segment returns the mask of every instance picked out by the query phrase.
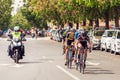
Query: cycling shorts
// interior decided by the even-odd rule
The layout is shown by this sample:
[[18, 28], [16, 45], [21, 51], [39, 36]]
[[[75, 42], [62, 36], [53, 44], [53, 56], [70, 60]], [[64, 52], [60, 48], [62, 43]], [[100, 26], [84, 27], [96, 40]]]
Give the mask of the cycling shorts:
[[87, 41], [80, 41], [81, 44], [83, 48], [87, 48], [88, 46], [87, 45]]

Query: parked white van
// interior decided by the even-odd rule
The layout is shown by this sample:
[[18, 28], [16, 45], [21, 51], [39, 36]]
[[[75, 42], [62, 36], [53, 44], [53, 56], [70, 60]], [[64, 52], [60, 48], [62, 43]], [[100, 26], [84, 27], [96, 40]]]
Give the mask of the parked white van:
[[116, 30], [110, 29], [109, 30], [105, 30], [101, 38], [101, 48], [102, 52], [104, 49], [107, 53], [110, 49], [110, 46], [113, 34], [115, 31]]
[[120, 53], [120, 30], [115, 30], [115, 31], [112, 37], [110, 47], [112, 54], [114, 51], [115, 54]]

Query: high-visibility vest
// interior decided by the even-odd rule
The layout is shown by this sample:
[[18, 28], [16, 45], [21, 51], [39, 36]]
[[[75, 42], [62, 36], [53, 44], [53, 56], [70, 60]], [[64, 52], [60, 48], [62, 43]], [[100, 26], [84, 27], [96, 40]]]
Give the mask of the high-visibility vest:
[[16, 32], [18, 33], [12, 32], [12, 35], [13, 39], [16, 38], [20, 39], [21, 37], [21, 32]]

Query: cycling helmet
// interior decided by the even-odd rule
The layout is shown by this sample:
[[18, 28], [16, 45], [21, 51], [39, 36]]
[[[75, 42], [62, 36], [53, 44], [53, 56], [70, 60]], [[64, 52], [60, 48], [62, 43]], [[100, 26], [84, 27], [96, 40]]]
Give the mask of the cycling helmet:
[[75, 32], [76, 30], [73, 28], [70, 29], [71, 32]]
[[87, 33], [85, 32], [81, 33], [82, 35], [82, 36], [86, 37], [84, 36], [87, 36]]
[[84, 34], [84, 30], [85, 29], [82, 28], [78, 29], [78, 32], [82, 34], [83, 32]]

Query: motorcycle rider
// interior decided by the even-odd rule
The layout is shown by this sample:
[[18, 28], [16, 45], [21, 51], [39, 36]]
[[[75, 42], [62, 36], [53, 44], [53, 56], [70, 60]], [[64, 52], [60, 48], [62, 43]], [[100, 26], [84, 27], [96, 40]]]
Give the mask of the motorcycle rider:
[[[23, 35], [20, 31], [20, 27], [19, 26], [15, 26], [14, 29], [14, 31], [9, 35], [11, 39], [11, 40], [15, 38], [19, 38], [21, 40], [21, 44], [22, 42]], [[10, 43], [10, 45], [8, 47], [8, 54], [11, 58], [13, 53], [12, 43]], [[21, 47], [20, 51], [21, 49], [21, 57], [20, 57], [22, 60], [22, 56], [26, 56], [23, 54], [25, 53], [24, 49], [24, 45], [22, 43]]]

